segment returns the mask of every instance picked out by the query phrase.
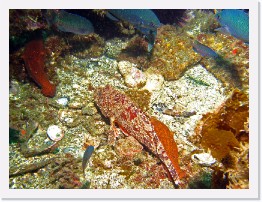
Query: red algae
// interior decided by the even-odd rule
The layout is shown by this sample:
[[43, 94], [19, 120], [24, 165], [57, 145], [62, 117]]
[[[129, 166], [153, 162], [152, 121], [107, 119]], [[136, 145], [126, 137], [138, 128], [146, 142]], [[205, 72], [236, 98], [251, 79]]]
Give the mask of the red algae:
[[167, 126], [162, 123], [154, 118], [151, 118], [132, 102], [131, 99], [124, 94], [109, 85], [105, 85], [107, 86], [96, 89], [94, 96], [96, 103], [100, 109], [103, 115], [110, 118], [113, 129], [115, 127], [113, 123], [116, 123], [125, 135], [134, 137], [136, 140], [145, 146], [156, 156], [162, 161], [167, 168], [172, 177], [173, 181], [180, 183], [180, 179], [185, 176], [180, 169], [178, 162], [178, 150], [172, 134], [169, 130]]
[[44, 68], [45, 52], [44, 45], [42, 40], [33, 40], [26, 44], [25, 49], [23, 54], [23, 58], [26, 66], [27, 71], [30, 76], [42, 89], [41, 91], [43, 95], [47, 96], [48, 97], [54, 97], [56, 92], [56, 86], [50, 83], [46, 73], [45, 74]]

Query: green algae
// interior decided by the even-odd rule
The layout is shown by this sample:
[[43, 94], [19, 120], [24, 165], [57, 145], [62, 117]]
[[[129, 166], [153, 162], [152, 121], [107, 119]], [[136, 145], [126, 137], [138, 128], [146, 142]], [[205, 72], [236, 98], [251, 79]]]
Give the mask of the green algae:
[[187, 78], [192, 81], [196, 84], [206, 86], [211, 86], [209, 84], [204, 81], [200, 79], [195, 78], [189, 75], [187, 75]]
[[19, 135], [20, 137], [20, 132], [17, 130], [9, 127], [9, 144], [14, 144], [19, 142], [20, 140]]
[[190, 181], [188, 186], [189, 186], [190, 189], [211, 189], [212, 187], [212, 173], [208, 172], [204, 172], [202, 173], [201, 173], [196, 177]]

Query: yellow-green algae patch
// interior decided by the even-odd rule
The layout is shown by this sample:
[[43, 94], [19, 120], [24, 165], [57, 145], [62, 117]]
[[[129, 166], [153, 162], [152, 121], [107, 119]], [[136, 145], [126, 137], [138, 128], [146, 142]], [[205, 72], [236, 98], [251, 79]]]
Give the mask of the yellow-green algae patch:
[[129, 89], [125, 92], [127, 96], [131, 98], [131, 100], [135, 102], [143, 111], [147, 111], [149, 108], [150, 101], [151, 95], [151, 93], [147, 90], [131, 89]]
[[201, 58], [192, 48], [191, 40], [185, 33], [178, 31], [174, 26], [166, 25], [161, 27], [156, 41], [152, 55], [152, 58], [148, 65], [150, 70], [158, 73], [164, 76], [165, 80], [176, 80], [180, 78], [188, 68], [197, 63]]

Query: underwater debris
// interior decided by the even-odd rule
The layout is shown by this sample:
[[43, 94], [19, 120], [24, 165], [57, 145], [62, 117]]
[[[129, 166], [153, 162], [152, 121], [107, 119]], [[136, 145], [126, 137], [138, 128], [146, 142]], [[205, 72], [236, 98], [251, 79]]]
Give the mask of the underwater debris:
[[25, 49], [23, 54], [23, 58], [25, 62], [28, 73], [33, 80], [42, 88], [41, 93], [42, 91], [42, 94], [48, 97], [54, 97], [56, 92], [56, 86], [51, 83], [50, 83], [44, 70], [44, 66], [45, 52], [44, 45], [42, 40], [33, 40], [26, 44]]
[[103, 115], [111, 119], [111, 126], [114, 131], [115, 126], [115, 122], [124, 133], [132, 136], [149, 149], [162, 161], [169, 171], [174, 181], [179, 183], [180, 179], [184, 177], [185, 173], [180, 169], [178, 161], [178, 153], [177, 146], [174, 140], [173, 135], [165, 124], [152, 117], [150, 118], [126, 96], [109, 85], [106, 86], [101, 88], [96, 89], [94, 97], [96, 103], [99, 107]]
[[249, 15], [242, 10], [232, 9], [225, 9], [220, 12], [216, 14], [216, 19], [218, 20], [222, 27], [215, 30], [218, 31], [219, 31], [223, 33], [229, 34], [243, 41], [248, 43], [249, 41]]

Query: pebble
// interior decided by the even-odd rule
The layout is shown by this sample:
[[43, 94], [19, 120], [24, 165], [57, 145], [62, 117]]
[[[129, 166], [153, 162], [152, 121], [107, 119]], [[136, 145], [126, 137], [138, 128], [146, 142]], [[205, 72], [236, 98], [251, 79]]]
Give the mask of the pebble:
[[61, 128], [56, 125], [52, 125], [48, 127], [47, 132], [48, 137], [53, 141], [57, 141], [56, 142], [60, 140], [64, 137], [64, 134]]
[[65, 97], [62, 97], [58, 99], [57, 102], [58, 104], [63, 106], [67, 106], [69, 99]]

